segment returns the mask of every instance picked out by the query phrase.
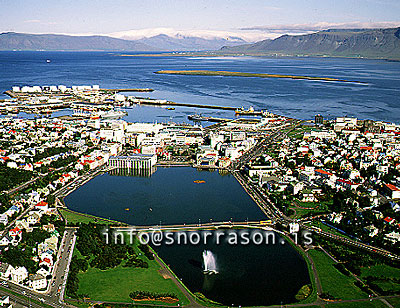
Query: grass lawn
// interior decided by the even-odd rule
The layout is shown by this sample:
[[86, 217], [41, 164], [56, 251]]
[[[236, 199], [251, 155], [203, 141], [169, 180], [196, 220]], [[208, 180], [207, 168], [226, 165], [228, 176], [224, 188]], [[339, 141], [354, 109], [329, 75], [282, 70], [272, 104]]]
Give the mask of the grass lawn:
[[295, 210], [296, 214], [291, 216], [293, 217], [291, 218], [299, 218], [317, 214], [322, 213], [327, 213], [327, 209], [332, 202], [333, 201], [313, 202], [303, 202], [299, 200], [297, 198], [292, 202], [296, 203], [290, 206], [290, 208], [294, 210]]
[[355, 279], [347, 276], [338, 271], [334, 266], [334, 261], [330, 258], [323, 252], [319, 250], [310, 250], [309, 253], [313, 260], [316, 266], [318, 273], [319, 278], [322, 286], [323, 292], [327, 292], [333, 296], [338, 299], [361, 299], [366, 298], [369, 296], [354, 285]]
[[355, 239], [348, 236], [340, 232], [335, 229], [328, 226], [319, 221], [315, 221], [315, 220], [310, 224], [312, 225], [319, 228], [323, 231], [327, 232], [340, 236], [350, 239], [355, 240]]
[[330, 308], [383, 308], [387, 307], [386, 305], [379, 300], [374, 300], [372, 301], [353, 302], [343, 303], [336, 303], [328, 304], [327, 307]]
[[400, 307], [400, 298], [390, 298], [392, 299], [388, 299], [388, 302], [394, 306], [395, 307]]
[[[368, 267], [363, 267], [361, 270], [361, 277], [364, 278], [370, 276], [381, 278], [381, 277], [386, 278], [396, 278], [400, 277], [400, 268], [395, 268], [385, 264], [380, 264]], [[400, 292], [400, 284], [394, 281], [386, 280], [377, 280], [375, 283], [381, 288], [385, 291], [393, 291], [397, 293]]]
[[[91, 300], [123, 302], [131, 302], [129, 295], [132, 291], [145, 291], [157, 293], [170, 293], [175, 294], [178, 298], [181, 306], [190, 302], [170, 278], [164, 278], [160, 272], [161, 268], [155, 260], [149, 260], [142, 255], [140, 257], [148, 263], [149, 268], [145, 269], [143, 268], [123, 267], [122, 264], [112, 269], [105, 270], [89, 267], [88, 271], [84, 273], [80, 272], [78, 275], [79, 281], [79, 287], [78, 294], [87, 294]], [[137, 254], [142, 254], [135, 244], [134, 248]], [[150, 302], [154, 303], [165, 304], [161, 302]], [[77, 256], [81, 255], [77, 251]]]
[[388, 278], [396, 278], [400, 277], [400, 270], [399, 268], [395, 268], [385, 264], [380, 264], [378, 265], [371, 266], [369, 267], [365, 267], [361, 268], [361, 277], [365, 277], [369, 276], [380, 277], [382, 276]]
[[291, 206], [293, 207], [289, 207], [294, 210], [296, 213], [297, 214], [293, 215], [293, 218], [297, 218], [306, 217], [311, 215], [320, 213], [324, 213], [325, 212], [318, 209], [304, 209]]
[[67, 219], [68, 223], [68, 224], [83, 223], [96, 223], [109, 224], [113, 224], [120, 223], [115, 221], [97, 217], [95, 216], [84, 214], [86, 215], [81, 215], [80, 213], [72, 211], [68, 209], [64, 209], [60, 208], [59, 210], [62, 216]]
[[78, 293], [83, 294], [88, 294], [91, 300], [98, 300], [109, 301], [132, 302], [128, 294], [135, 290], [140, 290], [157, 293], [172, 293], [178, 296], [181, 305], [189, 303], [188, 301], [171, 279], [166, 279], [162, 277], [158, 270], [160, 269], [156, 263], [150, 262], [148, 269], [124, 267], [121, 265], [115, 268], [103, 271], [96, 268], [89, 268], [87, 272], [78, 274], [79, 282], [79, 288]]

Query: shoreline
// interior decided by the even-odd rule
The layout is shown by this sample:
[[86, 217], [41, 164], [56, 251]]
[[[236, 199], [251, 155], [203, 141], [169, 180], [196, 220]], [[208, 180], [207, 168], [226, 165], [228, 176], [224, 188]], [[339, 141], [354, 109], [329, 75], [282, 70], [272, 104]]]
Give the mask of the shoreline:
[[340, 59], [368, 60], [379, 60], [393, 62], [400, 62], [399, 58], [370, 57], [343, 56], [339, 55], [307, 54], [288, 54], [266, 53], [247, 53], [243, 52], [229, 53], [218, 53], [218, 51], [210, 52], [211, 53], [203, 52], [180, 51], [178, 52], [153, 53], [133, 54], [120, 54], [115, 56], [128, 57], [213, 57], [217, 58], [226, 57], [233, 57], [237, 58], [242, 57], [274, 58], [292, 58], [301, 59], [314, 58], [321, 59], [319, 58]]
[[353, 83], [366, 84], [365, 82], [358, 81], [341, 79], [326, 77], [303, 76], [297, 75], [284, 75], [278, 74], [256, 73], [239, 72], [221, 71], [197, 70], [160, 70], [153, 73], [158, 74], [179, 75], [202, 76], [219, 76], [242, 77], [247, 77], [270, 78], [282, 78], [300, 80], [316, 80], [320, 81], [341, 82]]

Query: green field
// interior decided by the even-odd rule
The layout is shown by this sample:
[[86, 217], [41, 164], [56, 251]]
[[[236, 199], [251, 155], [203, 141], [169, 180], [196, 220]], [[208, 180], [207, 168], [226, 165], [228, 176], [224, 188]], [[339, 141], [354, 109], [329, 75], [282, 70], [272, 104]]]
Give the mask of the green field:
[[155, 262], [149, 262], [149, 269], [122, 267], [121, 265], [115, 268], [103, 271], [96, 268], [89, 268], [87, 272], [78, 274], [79, 282], [79, 294], [88, 294], [91, 300], [96, 300], [122, 302], [132, 302], [128, 294], [135, 290], [143, 290], [156, 293], [172, 293], [178, 296], [181, 305], [189, 303], [188, 301], [171, 279], [164, 279], [159, 272], [160, 268]]
[[90, 215], [85, 214], [81, 214], [68, 209], [61, 209], [63, 208], [59, 209], [59, 210], [62, 216], [68, 221], [68, 225], [72, 224], [81, 223], [92, 223], [113, 224], [120, 224], [122, 223], [111, 220]]
[[400, 276], [400, 269], [389, 266], [385, 264], [378, 264], [380, 265], [376, 265], [368, 267], [363, 267], [361, 270], [361, 276], [364, 277], [370, 276], [379, 277], [383, 276], [386, 278], [399, 278]]
[[327, 292], [333, 296], [337, 299], [361, 299], [366, 298], [369, 296], [353, 284], [356, 280], [352, 277], [348, 277], [337, 270], [334, 266], [334, 261], [330, 258], [323, 252], [319, 250], [310, 250], [309, 253], [313, 260], [317, 269], [319, 278], [322, 286], [323, 292]]
[[[396, 281], [400, 276], [400, 268], [395, 268], [385, 264], [380, 264], [368, 267], [363, 267], [361, 270], [361, 278], [365, 278], [369, 276], [376, 277], [377, 279], [374, 283], [383, 290], [386, 291], [396, 292], [396, 294], [400, 292], [400, 284]], [[390, 279], [394, 277], [394, 280]]]
[[[154, 260], [149, 260], [143, 255], [139, 249], [135, 245], [135, 251], [141, 258], [147, 262], [149, 266], [147, 269], [143, 268], [123, 267], [124, 262], [120, 265], [112, 269], [104, 270], [90, 267], [85, 273], [80, 272], [78, 275], [79, 281], [79, 287], [78, 294], [87, 294], [90, 300], [117, 302], [133, 302], [128, 295], [133, 291], [145, 291], [157, 293], [170, 293], [174, 294], [178, 297], [180, 305], [184, 305], [190, 302], [170, 278], [164, 278], [161, 273], [163, 268]], [[77, 256], [81, 257], [79, 251], [74, 252]]]
[[398, 298], [392, 298], [388, 299], [388, 302], [394, 306], [395, 307], [400, 307], [400, 297], [396, 297]]
[[371, 301], [354, 302], [342, 303], [336, 303], [328, 304], [327, 307], [332, 308], [382, 308], [387, 307], [386, 305], [379, 300], [373, 300]]
[[290, 216], [293, 218], [299, 218], [306, 217], [310, 215], [313, 215], [327, 212], [326, 208], [327, 209], [331, 203], [330, 201], [318, 202], [304, 202], [300, 201], [296, 198], [294, 202], [299, 206], [291, 205], [289, 208], [294, 210], [296, 213]]

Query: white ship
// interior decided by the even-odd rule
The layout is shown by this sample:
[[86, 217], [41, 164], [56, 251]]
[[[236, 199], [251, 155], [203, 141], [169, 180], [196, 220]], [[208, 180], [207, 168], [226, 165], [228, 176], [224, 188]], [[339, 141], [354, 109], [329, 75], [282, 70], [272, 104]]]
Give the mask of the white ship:
[[104, 119], [119, 119], [129, 114], [127, 112], [118, 110], [119, 111], [113, 110], [109, 111], [102, 111], [94, 113], [91, 117], [98, 117]]

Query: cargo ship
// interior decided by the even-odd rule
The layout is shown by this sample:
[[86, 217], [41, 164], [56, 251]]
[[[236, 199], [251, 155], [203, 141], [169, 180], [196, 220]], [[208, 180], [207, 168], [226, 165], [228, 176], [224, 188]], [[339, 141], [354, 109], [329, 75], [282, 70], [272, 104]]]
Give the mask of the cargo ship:
[[242, 107], [235, 110], [235, 112], [236, 115], [258, 115], [256, 116], [261, 115], [259, 116], [263, 115], [263, 111], [255, 111], [253, 107], [248, 107], [250, 108], [246, 110]]

